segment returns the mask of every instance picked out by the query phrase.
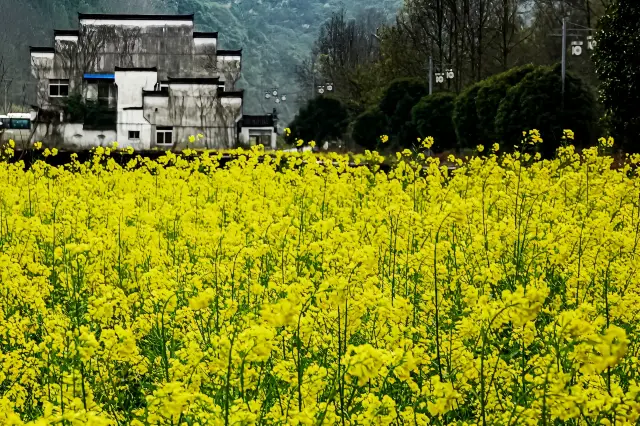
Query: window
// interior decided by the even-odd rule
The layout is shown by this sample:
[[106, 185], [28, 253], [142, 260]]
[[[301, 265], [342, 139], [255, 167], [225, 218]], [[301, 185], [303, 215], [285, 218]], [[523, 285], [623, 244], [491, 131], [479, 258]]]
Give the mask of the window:
[[173, 143], [172, 140], [172, 128], [170, 127], [162, 127], [158, 126], [157, 128], [156, 137], [156, 144], [161, 145], [170, 145]]
[[129, 140], [136, 139], [140, 139], [140, 131], [130, 131], [128, 132], [129, 138], [128, 136]]
[[98, 97], [98, 101], [99, 105], [102, 105], [108, 107], [115, 102], [115, 87], [112, 81], [99, 81], [97, 85]]
[[49, 83], [49, 93], [50, 97], [64, 97], [68, 96], [69, 92], [69, 80], [56, 79], [52, 79]]

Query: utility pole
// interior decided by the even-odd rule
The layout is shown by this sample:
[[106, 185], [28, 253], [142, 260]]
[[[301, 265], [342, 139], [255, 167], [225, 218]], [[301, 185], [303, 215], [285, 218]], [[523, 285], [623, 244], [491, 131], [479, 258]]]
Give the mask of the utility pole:
[[[550, 36], [557, 37], [561, 37], [562, 41], [561, 80], [561, 94], [562, 108], [564, 108], [566, 85], [567, 49], [567, 36], [576, 37], [580, 37], [582, 34], [594, 32], [594, 28], [585, 27], [581, 25], [569, 22], [566, 17], [563, 17], [562, 22], [562, 30], [561, 34], [550, 34]], [[583, 42], [579, 41], [579, 42], [572, 43], [572, 55], [577, 56], [581, 55]], [[587, 47], [589, 50], [593, 49], [592, 37], [587, 37]], [[569, 23], [575, 28], [568, 29]]]

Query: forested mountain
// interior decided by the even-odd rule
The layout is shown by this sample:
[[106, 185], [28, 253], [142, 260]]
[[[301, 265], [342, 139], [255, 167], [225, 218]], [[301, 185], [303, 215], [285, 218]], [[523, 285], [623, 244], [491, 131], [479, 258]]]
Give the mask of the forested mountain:
[[[289, 119], [297, 109], [297, 95], [302, 89], [295, 80], [295, 67], [307, 56], [321, 25], [333, 12], [344, 7], [348, 14], [356, 14], [364, 8], [376, 8], [393, 17], [402, 0], [325, 0], [230, 0], [225, 2], [210, 0], [0, 0], [0, 7], [0, 95], [0, 105], [4, 107], [5, 89], [8, 95], [8, 102], [28, 103], [33, 91], [28, 77], [29, 59], [28, 45], [52, 45], [52, 29], [57, 28], [77, 28], [77, 12], [104, 13], [195, 13], [196, 27], [199, 31], [220, 31], [220, 47], [227, 49], [244, 48], [243, 77], [239, 85], [247, 90], [245, 110], [249, 113], [270, 112], [275, 105], [272, 101], [265, 101], [263, 91], [278, 87], [282, 93], [289, 94], [287, 102], [278, 107], [283, 119]], [[311, 90], [312, 82], [304, 90]]]

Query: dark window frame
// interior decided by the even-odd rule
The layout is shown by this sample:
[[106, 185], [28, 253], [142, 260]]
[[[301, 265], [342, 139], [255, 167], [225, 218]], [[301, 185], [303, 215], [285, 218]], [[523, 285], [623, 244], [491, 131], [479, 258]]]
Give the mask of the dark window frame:
[[173, 127], [157, 126], [156, 131], [156, 145], [162, 145], [166, 146], [173, 145]]
[[52, 97], [59, 98], [68, 97], [69, 93], [69, 79], [49, 79], [49, 96]]
[[131, 140], [139, 140], [140, 138], [140, 131], [138, 130], [129, 130], [128, 133], [128, 139]]

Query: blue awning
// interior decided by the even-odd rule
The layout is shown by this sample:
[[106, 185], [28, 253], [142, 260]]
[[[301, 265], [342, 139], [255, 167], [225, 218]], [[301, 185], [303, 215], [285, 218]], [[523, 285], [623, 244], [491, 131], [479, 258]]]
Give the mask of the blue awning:
[[111, 73], [87, 73], [89, 74], [84, 74], [84, 79], [101, 79], [114, 80], [115, 78], [115, 74]]

